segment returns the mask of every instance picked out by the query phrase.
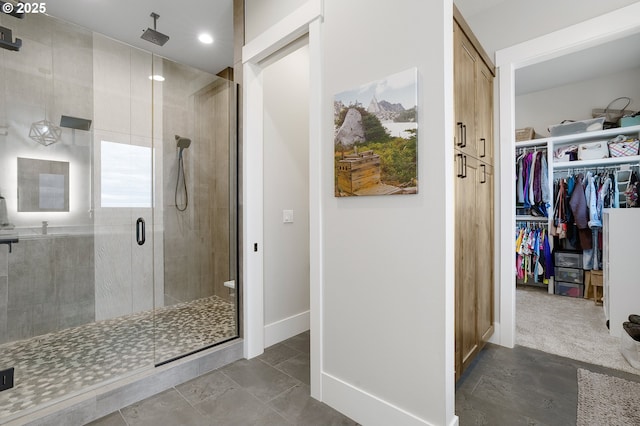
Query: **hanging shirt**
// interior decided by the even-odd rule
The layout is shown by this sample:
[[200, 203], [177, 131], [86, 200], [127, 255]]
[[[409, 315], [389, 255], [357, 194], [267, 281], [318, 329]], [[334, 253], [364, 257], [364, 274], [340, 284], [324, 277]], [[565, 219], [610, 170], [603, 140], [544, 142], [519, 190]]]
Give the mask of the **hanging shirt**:
[[524, 203], [524, 187], [523, 168], [523, 164], [524, 154], [518, 158], [516, 165], [517, 169], [517, 186], [516, 184], [517, 192], [517, 203], [522, 204]]
[[589, 217], [588, 224], [589, 228], [602, 228], [602, 223], [598, 215], [598, 211], [597, 204], [598, 197], [595, 186], [594, 177], [592, 173], [588, 171], [587, 176], [587, 184], [585, 188], [585, 199], [588, 205]]
[[533, 206], [536, 204], [534, 188], [535, 176], [536, 174], [537, 152], [532, 154], [531, 167], [529, 173], [529, 186], [528, 190], [529, 200], [530, 205]]

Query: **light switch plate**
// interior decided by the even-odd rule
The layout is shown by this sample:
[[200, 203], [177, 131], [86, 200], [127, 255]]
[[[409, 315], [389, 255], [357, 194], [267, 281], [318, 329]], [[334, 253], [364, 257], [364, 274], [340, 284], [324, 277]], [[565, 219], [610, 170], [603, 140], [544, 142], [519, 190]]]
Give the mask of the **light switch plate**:
[[294, 219], [294, 214], [293, 210], [283, 210], [283, 223], [293, 223]]

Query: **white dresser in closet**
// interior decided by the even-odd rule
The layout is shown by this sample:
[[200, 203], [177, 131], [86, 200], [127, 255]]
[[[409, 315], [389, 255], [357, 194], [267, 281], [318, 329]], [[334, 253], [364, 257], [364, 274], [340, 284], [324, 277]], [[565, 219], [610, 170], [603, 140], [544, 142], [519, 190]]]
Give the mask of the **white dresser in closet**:
[[606, 317], [609, 322], [611, 336], [621, 337], [622, 324], [630, 314], [640, 314], [640, 208], [622, 208], [620, 209], [605, 209], [603, 213], [603, 250], [604, 308]]

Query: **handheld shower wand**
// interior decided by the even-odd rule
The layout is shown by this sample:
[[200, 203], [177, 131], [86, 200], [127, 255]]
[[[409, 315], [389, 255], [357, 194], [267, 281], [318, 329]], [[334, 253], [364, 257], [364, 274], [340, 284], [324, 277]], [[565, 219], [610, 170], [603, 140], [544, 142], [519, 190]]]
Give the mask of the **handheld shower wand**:
[[[191, 143], [190, 139], [182, 137], [175, 135], [175, 139], [177, 143], [177, 148], [179, 148], [178, 161], [178, 173], [176, 182], [176, 186], [174, 198], [175, 205], [177, 210], [181, 211], [185, 211], [188, 206], [188, 193], [185, 173], [183, 161], [183, 151], [189, 147]], [[180, 179], [181, 174], [182, 176], [183, 185], [185, 197], [184, 207], [180, 207], [178, 201], [178, 191]]]

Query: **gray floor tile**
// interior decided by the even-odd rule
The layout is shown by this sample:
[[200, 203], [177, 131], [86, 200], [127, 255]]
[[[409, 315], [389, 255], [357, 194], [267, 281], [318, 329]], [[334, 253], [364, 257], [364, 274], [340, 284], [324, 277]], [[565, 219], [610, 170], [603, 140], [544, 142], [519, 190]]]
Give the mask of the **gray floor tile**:
[[190, 404], [194, 405], [209, 399], [215, 399], [229, 391], [240, 387], [234, 381], [219, 371], [214, 371], [189, 381], [176, 387], [179, 392]]
[[274, 410], [243, 389], [233, 388], [215, 398], [206, 400], [194, 406], [210, 420], [215, 420], [214, 424], [219, 425], [285, 425], [289, 423]]
[[297, 379], [303, 383], [310, 386], [310, 354], [302, 354], [292, 358], [291, 358], [280, 363], [275, 366], [276, 368]]
[[121, 411], [124, 418], [129, 426], [148, 426], [170, 425], [174, 426], [183, 425], [197, 426], [209, 424], [207, 420], [200, 412], [195, 409], [174, 389], [170, 389], [161, 393], [125, 408]]
[[[459, 426], [466, 426], [475, 425], [498, 426], [504, 425], [513, 426], [551, 426], [528, 417], [507, 407], [503, 404], [498, 405], [474, 398], [459, 390], [456, 394], [456, 414], [459, 418]], [[555, 423], [559, 425], [562, 423]]]
[[281, 393], [299, 383], [298, 381], [276, 369], [257, 359], [250, 360], [239, 360], [220, 370], [228, 376], [242, 387], [258, 398], [263, 401], [269, 401]]
[[574, 424], [576, 419], [575, 409], [577, 401], [572, 404], [566, 402], [566, 400], [561, 394], [542, 392], [526, 383], [507, 381], [484, 375], [472, 393], [474, 398], [492, 405], [510, 409], [514, 411], [548, 424]]
[[306, 353], [310, 353], [310, 332], [306, 331], [290, 338], [282, 343], [286, 345], [301, 352]]
[[325, 404], [314, 399], [310, 395], [309, 387], [305, 385], [298, 385], [280, 395], [268, 404], [273, 407], [286, 419], [297, 425], [314, 426], [345, 425], [357, 425], [357, 423]]
[[126, 422], [118, 410], [115, 412], [110, 414], [106, 416], [92, 422], [86, 426], [127, 426]]
[[283, 343], [278, 343], [266, 349], [263, 354], [258, 357], [258, 358], [267, 363], [274, 366], [284, 361], [297, 356], [300, 355], [301, 352]]
[[577, 368], [583, 368], [619, 377], [630, 375], [640, 382], [640, 376], [634, 376], [624, 372], [593, 365], [520, 346], [510, 349], [489, 344], [479, 354], [456, 384], [456, 414], [460, 417], [460, 426], [473, 425], [540, 425], [553, 426], [576, 425], [577, 401]]

